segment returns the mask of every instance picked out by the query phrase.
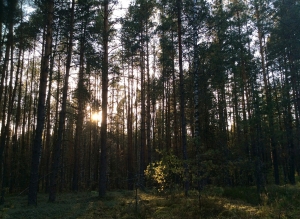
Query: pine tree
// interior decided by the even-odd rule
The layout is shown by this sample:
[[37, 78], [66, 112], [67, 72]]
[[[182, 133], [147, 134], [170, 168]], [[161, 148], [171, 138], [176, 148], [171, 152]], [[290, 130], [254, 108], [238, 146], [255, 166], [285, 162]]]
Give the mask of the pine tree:
[[64, 130], [66, 115], [66, 108], [68, 92], [69, 83], [69, 79], [71, 64], [72, 55], [73, 41], [73, 36], [74, 16], [75, 4], [75, 0], [72, 0], [72, 5], [70, 11], [71, 15], [70, 16], [70, 30], [69, 35], [68, 50], [66, 68], [66, 75], [65, 73], [63, 92], [62, 103], [61, 110], [59, 116], [58, 128], [57, 135], [57, 139], [54, 145], [53, 155], [52, 168], [52, 172], [50, 180], [49, 200], [50, 202], [54, 202], [56, 198], [57, 178], [60, 162], [62, 142], [62, 139]]
[[51, 54], [52, 38], [52, 26], [53, 18], [54, 0], [49, 0], [46, 2], [47, 6], [47, 14], [46, 12], [47, 19], [44, 19], [47, 21], [46, 26], [46, 39], [44, 47], [45, 49], [41, 64], [40, 81], [39, 88], [38, 109], [37, 120], [37, 124], [35, 132], [35, 136], [33, 144], [31, 170], [28, 198], [28, 205], [37, 205], [37, 195], [39, 179], [38, 173], [41, 153], [42, 139], [42, 133], [44, 129], [45, 113], [45, 101], [46, 93], [47, 81], [49, 70], [49, 59]]

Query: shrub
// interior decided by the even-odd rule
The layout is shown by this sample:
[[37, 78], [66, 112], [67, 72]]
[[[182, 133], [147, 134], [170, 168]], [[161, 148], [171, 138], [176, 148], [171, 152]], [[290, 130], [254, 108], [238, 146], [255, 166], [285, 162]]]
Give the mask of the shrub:
[[173, 189], [182, 181], [183, 175], [183, 162], [174, 155], [172, 155], [166, 154], [168, 155], [163, 155], [161, 160], [150, 164], [145, 171], [145, 175], [148, 180], [148, 182], [156, 188], [158, 192], [164, 192], [169, 189]]

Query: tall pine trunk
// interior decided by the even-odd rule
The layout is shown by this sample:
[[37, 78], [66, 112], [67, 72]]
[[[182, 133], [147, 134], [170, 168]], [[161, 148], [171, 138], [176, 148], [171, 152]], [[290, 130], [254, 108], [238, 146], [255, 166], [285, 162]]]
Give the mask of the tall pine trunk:
[[133, 67], [134, 69], [133, 62], [133, 57], [131, 57], [131, 76], [129, 70], [128, 73], [128, 103], [127, 118], [128, 142], [127, 158], [128, 172], [127, 178], [128, 182], [128, 188], [129, 190], [133, 190], [134, 188], [134, 167], [133, 162], [134, 156], [133, 137], [133, 130], [132, 132], [133, 127], [132, 120], [133, 118], [132, 113], [133, 115], [132, 108], [132, 94], [133, 84], [132, 80], [133, 76]]
[[104, 0], [103, 3], [104, 12], [103, 29], [103, 49], [102, 72], [102, 112], [101, 131], [100, 136], [101, 134], [101, 150], [100, 159], [99, 182], [99, 197], [104, 197], [106, 193], [107, 175], [106, 177], [107, 171], [107, 116], [108, 94], [108, 43], [109, 27], [108, 20], [109, 16], [108, 5], [108, 0]]
[[54, 0], [49, 0], [46, 2], [47, 6], [46, 20], [47, 22], [47, 29], [45, 47], [45, 51], [42, 59], [40, 76], [39, 89], [38, 105], [37, 120], [34, 142], [33, 142], [31, 166], [29, 187], [28, 198], [28, 205], [37, 205], [37, 195], [39, 179], [38, 171], [39, 169], [40, 160], [42, 144], [42, 134], [44, 129], [45, 113], [45, 104], [47, 83], [49, 68], [49, 61], [52, 43], [52, 26], [53, 20]]
[[[145, 162], [145, 158], [146, 138], [145, 119], [146, 112], [145, 99], [145, 62], [144, 57], [145, 59], [144, 48], [144, 36], [143, 29], [140, 34], [141, 39], [141, 43], [140, 48], [141, 46], [140, 57], [140, 70], [141, 92], [141, 129], [140, 158], [140, 168], [139, 183], [141, 187], [144, 187], [144, 178]], [[143, 24], [140, 25], [143, 26]]]
[[84, 86], [84, 60], [86, 29], [87, 21], [84, 21], [83, 26], [84, 24], [83, 31], [83, 36], [81, 36], [80, 43], [80, 50], [79, 67], [80, 65], [79, 71], [79, 75], [77, 89], [77, 96], [78, 108], [76, 124], [76, 129], [74, 147], [74, 164], [73, 175], [72, 190], [74, 191], [78, 191], [79, 183], [79, 178], [81, 169], [80, 168], [82, 163], [82, 159], [81, 157], [83, 150], [81, 146], [82, 146], [83, 130], [84, 114], [85, 110], [85, 98], [83, 90], [85, 89]]
[[74, 17], [75, 0], [72, 0], [71, 16], [70, 23], [70, 29], [68, 46], [68, 50], [66, 67], [66, 71], [63, 90], [62, 104], [61, 109], [59, 116], [57, 138], [53, 148], [53, 156], [52, 167], [51, 169], [52, 171], [50, 179], [50, 187], [49, 200], [50, 202], [54, 202], [56, 198], [57, 182], [57, 175], [59, 170], [61, 153], [62, 141], [65, 123], [66, 115], [66, 109], [68, 93], [68, 87], [71, 64], [72, 52], [73, 35]]
[[182, 1], [181, 0], [177, 0], [177, 13], [178, 33], [178, 37], [179, 57], [179, 67], [180, 87], [180, 107], [181, 127], [181, 140], [183, 156], [184, 164], [184, 188], [186, 197], [188, 195], [189, 185], [189, 178], [188, 174], [189, 170], [188, 169], [187, 158], [188, 160], [187, 151], [187, 144], [186, 129], [185, 108], [185, 98], [184, 77], [183, 73], [182, 46], [182, 31], [181, 27], [182, 23], [181, 14]]
[[[267, 105], [268, 125], [269, 133], [270, 145], [271, 143], [272, 158], [273, 172], [276, 186], [277, 184], [278, 186], [280, 182], [279, 175], [279, 171], [278, 158], [277, 145], [275, 137], [274, 126], [273, 110], [272, 99], [271, 94], [267, 78], [267, 71], [265, 61], [265, 52], [264, 54], [265, 49], [263, 45], [263, 35], [262, 28], [260, 20], [261, 20], [260, 11], [260, 5], [256, 1], [255, 7], [256, 19], [256, 23], [258, 31], [259, 49], [261, 60], [261, 65], [263, 76], [264, 87], [264, 91], [266, 95]], [[256, 186], [260, 187], [263, 185], [258, 185]]]

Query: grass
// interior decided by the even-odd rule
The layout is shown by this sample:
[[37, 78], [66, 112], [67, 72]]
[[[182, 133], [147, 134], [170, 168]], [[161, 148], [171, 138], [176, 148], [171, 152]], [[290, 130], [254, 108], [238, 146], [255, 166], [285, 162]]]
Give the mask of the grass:
[[147, 218], [159, 219], [168, 218], [178, 219], [185, 218], [218, 219], [229, 218], [235, 219], [278, 218], [284, 219], [293, 218], [298, 218], [300, 214], [300, 185], [296, 186], [268, 186], [267, 193], [262, 199], [261, 205], [259, 204], [255, 187], [249, 187], [226, 188], [212, 187], [207, 187], [202, 193], [200, 201], [196, 191], [191, 191], [189, 197], [184, 197], [183, 193], [178, 192], [166, 195], [160, 195], [149, 192], [143, 192], [139, 191], [137, 200], [134, 191], [126, 191], [122, 190], [109, 192], [105, 198], [99, 200], [97, 192], [65, 193], [57, 195], [57, 201], [54, 203], [48, 203], [48, 194], [38, 194], [38, 206], [27, 206], [27, 197], [14, 195], [6, 197], [6, 201], [4, 205], [0, 206], [0, 218], [10, 219], [69, 218], [87, 219], [96, 218], [103, 218], [107, 219], [114, 218], [126, 219]]

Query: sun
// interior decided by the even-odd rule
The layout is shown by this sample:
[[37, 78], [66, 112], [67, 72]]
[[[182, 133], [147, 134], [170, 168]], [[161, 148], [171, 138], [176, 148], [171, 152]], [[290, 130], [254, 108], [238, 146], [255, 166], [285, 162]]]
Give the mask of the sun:
[[102, 118], [101, 112], [94, 112], [96, 113], [92, 113], [91, 118], [91, 120], [97, 122], [101, 122], [101, 118]]

